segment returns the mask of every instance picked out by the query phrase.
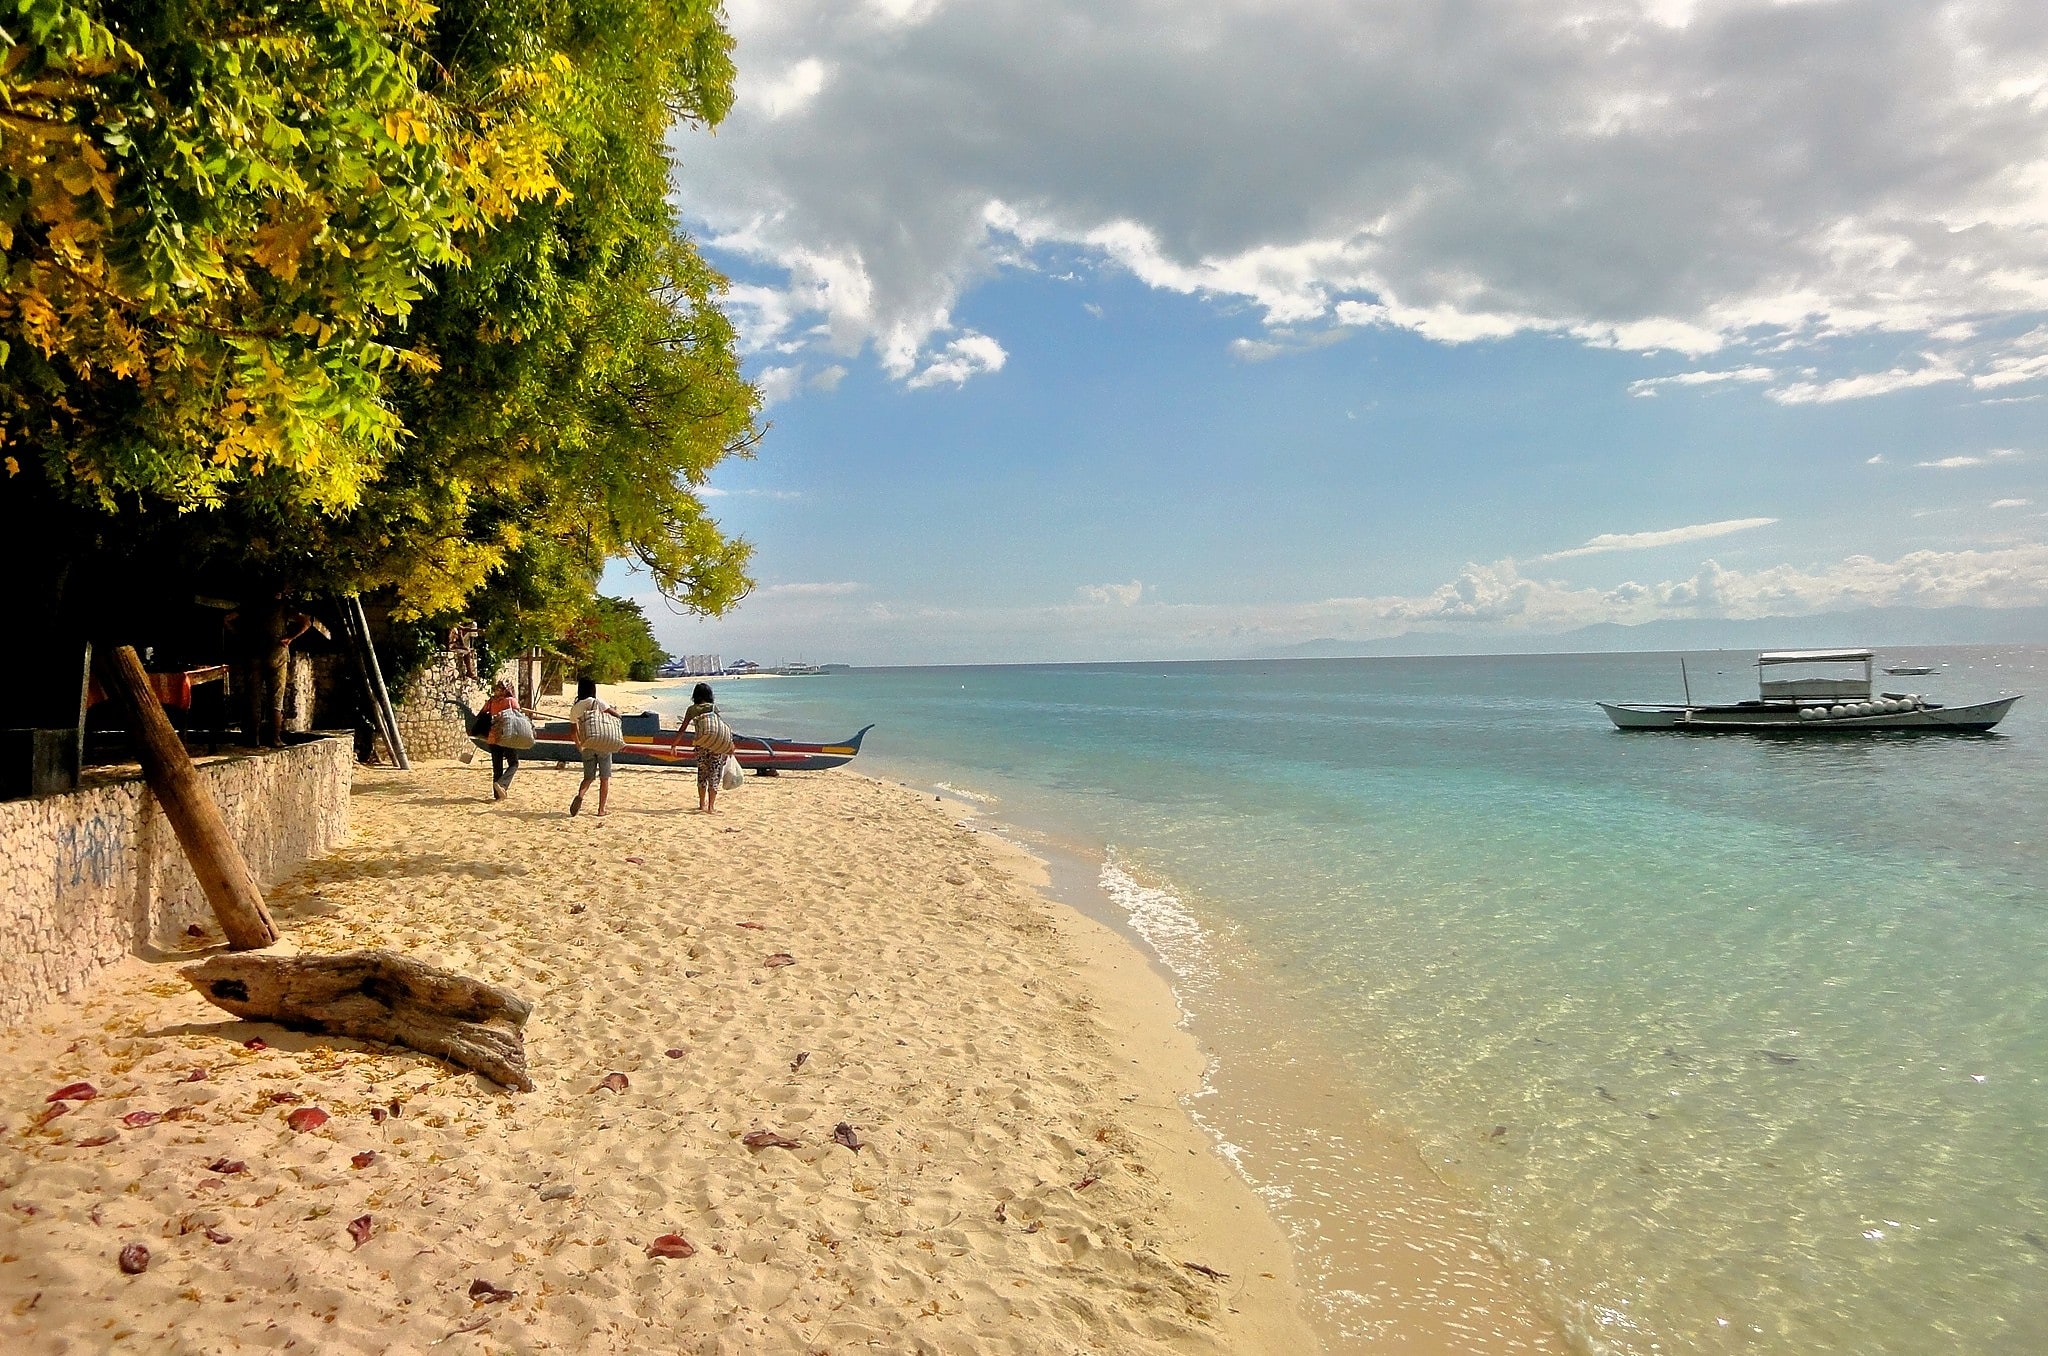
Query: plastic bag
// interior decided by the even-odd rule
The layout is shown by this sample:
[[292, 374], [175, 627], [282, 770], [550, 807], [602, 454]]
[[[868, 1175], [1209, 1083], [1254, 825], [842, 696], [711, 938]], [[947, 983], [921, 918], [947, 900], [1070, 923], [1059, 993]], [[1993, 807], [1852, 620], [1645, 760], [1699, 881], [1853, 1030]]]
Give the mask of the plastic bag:
[[736, 756], [728, 755], [723, 761], [719, 782], [720, 790], [729, 791], [741, 785], [744, 779], [744, 772], [740, 765]]

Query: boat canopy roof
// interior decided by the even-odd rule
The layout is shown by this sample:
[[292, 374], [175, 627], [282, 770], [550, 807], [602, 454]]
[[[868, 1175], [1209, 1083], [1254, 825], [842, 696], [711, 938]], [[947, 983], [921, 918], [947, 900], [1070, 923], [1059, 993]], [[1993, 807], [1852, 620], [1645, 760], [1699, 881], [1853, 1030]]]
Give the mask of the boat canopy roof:
[[1869, 649], [1833, 649], [1823, 650], [1765, 652], [1758, 654], [1759, 665], [1770, 665], [1804, 663], [1868, 663], [1874, 658], [1874, 651]]

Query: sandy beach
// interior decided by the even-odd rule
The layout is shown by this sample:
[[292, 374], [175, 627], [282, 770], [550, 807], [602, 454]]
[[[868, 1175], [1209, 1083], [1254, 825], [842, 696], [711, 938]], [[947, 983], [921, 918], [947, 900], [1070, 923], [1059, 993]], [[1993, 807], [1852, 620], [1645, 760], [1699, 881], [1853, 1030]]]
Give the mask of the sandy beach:
[[[201, 1000], [176, 974], [182, 956], [128, 960], [0, 1038], [0, 1342], [10, 1351], [595, 1351], [1269, 1352], [1313, 1350], [1279, 1230], [1180, 1108], [1202, 1069], [1165, 986], [1125, 942], [1038, 893], [1031, 859], [912, 790], [841, 772], [752, 779], [701, 817], [688, 776], [622, 772], [608, 817], [566, 817], [574, 772], [529, 767], [497, 805], [482, 767], [443, 763], [406, 774], [358, 769], [350, 842], [269, 892], [288, 948], [315, 953], [384, 946], [512, 987], [537, 1005], [526, 1035], [537, 1091], [517, 1095], [421, 1055], [239, 1022]], [[127, 1275], [119, 1259], [135, 1243], [148, 1250], [147, 1269]], [[663, 1235], [687, 1239], [687, 1257], [649, 1255]], [[301, 1132], [287, 1118], [310, 1107], [330, 1118]], [[96, 1096], [45, 1101], [80, 1081]]]

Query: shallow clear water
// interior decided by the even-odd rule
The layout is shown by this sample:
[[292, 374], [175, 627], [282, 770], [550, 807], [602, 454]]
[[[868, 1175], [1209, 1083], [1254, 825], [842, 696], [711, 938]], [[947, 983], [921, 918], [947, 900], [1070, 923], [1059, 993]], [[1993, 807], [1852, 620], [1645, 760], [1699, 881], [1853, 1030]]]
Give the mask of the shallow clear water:
[[[2048, 1340], [2048, 649], [1905, 650], [1885, 658], [1941, 664], [1938, 675], [1885, 682], [1949, 701], [2031, 691], [1995, 737], [1767, 738], [1616, 733], [1592, 699], [1672, 699], [1681, 687], [1676, 656], [1587, 656], [883, 670], [723, 685], [720, 700], [742, 730], [833, 738], [875, 721], [860, 767], [987, 799], [992, 813], [1110, 853], [1113, 892], [1152, 911], [1133, 922], [1162, 952], [1218, 1061], [1219, 1101], [1203, 1113], [1222, 1135], [1256, 1147], [1244, 1166], [1295, 1225], [1333, 1327], [1370, 1336], [1374, 1297], [1347, 1292], [1313, 1253], [1373, 1230], [1364, 1214], [1348, 1223], [1342, 1136], [1325, 1125], [1278, 1125], [1269, 1099], [1229, 1101], [1234, 1059], [1248, 1072], [1264, 1055], [1258, 1033], [1282, 1028], [1336, 1063], [1445, 1180], [1483, 1210], [1486, 1238], [1582, 1348], [1619, 1352], [2041, 1353]], [[1754, 695], [1749, 655], [1688, 656], [1696, 697]]]

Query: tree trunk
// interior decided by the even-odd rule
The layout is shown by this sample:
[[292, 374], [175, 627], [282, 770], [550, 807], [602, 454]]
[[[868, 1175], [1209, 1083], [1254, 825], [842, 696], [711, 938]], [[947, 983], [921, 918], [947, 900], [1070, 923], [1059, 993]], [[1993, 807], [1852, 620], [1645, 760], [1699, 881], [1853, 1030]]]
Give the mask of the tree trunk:
[[233, 949], [252, 950], [273, 945], [279, 936], [252, 873], [150, 685], [139, 656], [133, 646], [117, 646], [95, 656], [101, 685], [123, 702], [149, 785], [163, 809]]
[[404, 1046], [460, 1065], [504, 1085], [531, 1092], [522, 1032], [533, 1005], [512, 991], [387, 951], [367, 950], [332, 956], [218, 956], [180, 971], [209, 1001], [240, 1017]]

